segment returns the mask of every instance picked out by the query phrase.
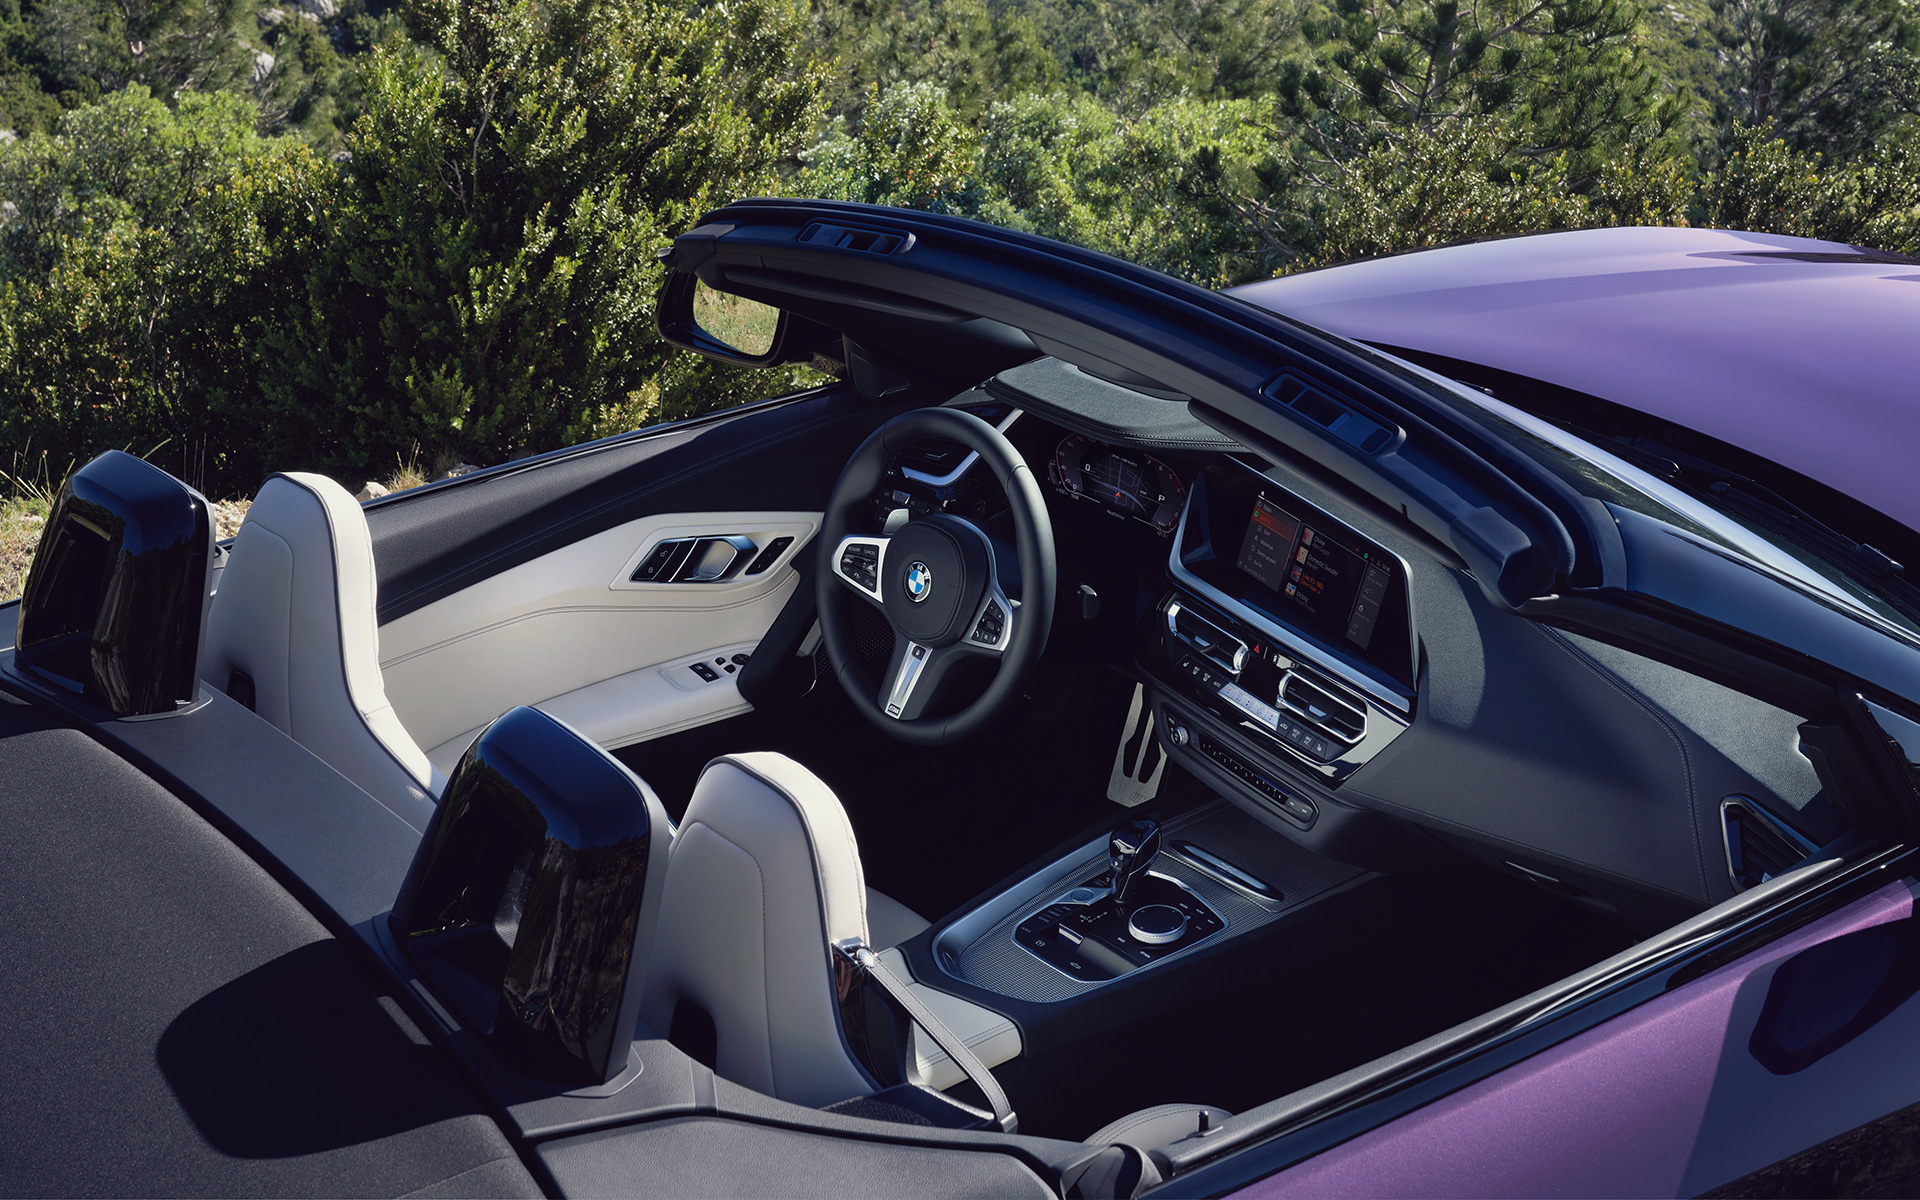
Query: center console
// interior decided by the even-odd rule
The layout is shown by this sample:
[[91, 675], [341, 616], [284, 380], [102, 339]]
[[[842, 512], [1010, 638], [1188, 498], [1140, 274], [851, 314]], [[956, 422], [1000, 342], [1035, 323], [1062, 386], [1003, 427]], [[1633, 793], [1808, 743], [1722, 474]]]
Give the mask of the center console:
[[1115, 831], [1108, 840], [1109, 870], [1089, 879], [1016, 926], [1014, 938], [1022, 948], [1073, 978], [1099, 981], [1119, 977], [1197, 945], [1225, 928], [1225, 921], [1197, 894], [1174, 878], [1150, 870], [1161, 848], [1160, 828], [1152, 821], [1133, 821]]
[[1340, 785], [1409, 727], [1417, 698], [1418, 656], [1406, 565], [1398, 556], [1319, 507], [1237, 461], [1220, 458], [1196, 477], [1167, 565], [1174, 588], [1163, 597], [1138, 649], [1140, 664], [1153, 682], [1156, 720], [1169, 755], [1270, 824], [1326, 852], [1328, 838], [1346, 831], [1326, 828], [1358, 818], [1334, 798]]

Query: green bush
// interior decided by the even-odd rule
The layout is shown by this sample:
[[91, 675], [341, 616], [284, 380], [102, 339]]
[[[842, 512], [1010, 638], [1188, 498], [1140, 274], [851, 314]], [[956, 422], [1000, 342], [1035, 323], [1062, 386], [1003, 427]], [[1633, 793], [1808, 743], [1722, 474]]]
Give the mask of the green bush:
[[654, 329], [654, 302], [661, 275], [653, 253], [702, 210], [744, 193], [769, 189], [774, 162], [800, 148], [818, 112], [817, 79], [792, 56], [800, 17], [784, 0], [749, 0], [697, 10], [654, 0], [423, 0], [409, 14], [426, 46], [378, 50], [366, 71], [366, 112], [346, 140], [349, 154], [302, 299], [263, 342], [263, 434], [273, 458], [341, 473], [381, 466], [415, 446], [493, 462], [629, 427], [643, 417], [667, 352]]
[[1819, 154], [1797, 154], [1782, 140], [1761, 129], [1740, 129], [1734, 134], [1733, 147], [1721, 169], [1709, 180], [1705, 193], [1713, 225], [1726, 228], [1751, 229], [1849, 243], [1897, 253], [1920, 255], [1920, 126], [1911, 125], [1881, 140], [1865, 157], [1850, 164], [1827, 165]]
[[0, 415], [0, 443], [66, 463], [116, 446], [159, 455], [157, 460], [215, 492], [235, 487], [234, 468], [251, 477], [258, 471], [250, 413], [257, 389], [256, 345], [290, 279], [307, 270], [312, 251], [295, 212], [308, 194], [324, 190], [332, 171], [298, 142], [257, 137], [252, 107], [236, 95], [187, 93], [173, 111], [136, 85], [63, 116], [56, 131], [0, 147], [0, 194], [10, 207], [0, 219]]

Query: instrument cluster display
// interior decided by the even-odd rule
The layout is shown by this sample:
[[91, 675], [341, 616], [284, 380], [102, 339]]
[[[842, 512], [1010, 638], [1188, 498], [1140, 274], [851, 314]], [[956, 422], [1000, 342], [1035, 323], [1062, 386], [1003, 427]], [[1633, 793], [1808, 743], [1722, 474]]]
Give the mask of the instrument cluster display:
[[1123, 451], [1076, 433], [1059, 442], [1049, 473], [1057, 490], [1072, 497], [1101, 505], [1112, 515], [1144, 522], [1163, 535], [1170, 535], [1177, 526], [1185, 498], [1185, 488], [1175, 471], [1150, 455], [1131, 450]]

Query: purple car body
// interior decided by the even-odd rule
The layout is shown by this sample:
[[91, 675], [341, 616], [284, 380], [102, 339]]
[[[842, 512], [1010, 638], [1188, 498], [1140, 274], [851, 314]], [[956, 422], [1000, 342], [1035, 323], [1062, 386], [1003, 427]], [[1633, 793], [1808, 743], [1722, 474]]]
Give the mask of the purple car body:
[[[1463, 245], [1306, 272], [1236, 289], [1238, 298], [1376, 348], [1476, 364], [1619, 403], [1764, 457], [1920, 529], [1920, 269], [1914, 261], [1836, 243], [1735, 231], [1649, 228], [1570, 232]], [[1234, 1193], [1249, 1198], [1364, 1196], [1629, 1196], [1723, 1194], [1845, 1194], [1868, 1179], [1878, 1140], [1901, 1137], [1898, 1113], [1920, 1100], [1920, 1000], [1907, 999], [1849, 1042], [1795, 1072], [1764, 1067], [1752, 1047], [1782, 1015], [1765, 1011], [1783, 966], [1818, 949], [1849, 963], [1848, 939], [1913, 920], [1912, 879], [1883, 889], [1597, 1027]], [[1814, 1006], [1786, 1036], [1812, 1042], [1835, 1016]]]
[[1232, 293], [1244, 300], [1355, 341], [1445, 356], [1548, 382], [1625, 405], [1738, 446], [1849, 494], [1912, 528], [1920, 529], [1920, 487], [1915, 487], [1913, 463], [1920, 458], [1920, 263], [1833, 242], [1712, 229], [1629, 228], [1568, 232], [1463, 245], [1339, 266], [1248, 285]]

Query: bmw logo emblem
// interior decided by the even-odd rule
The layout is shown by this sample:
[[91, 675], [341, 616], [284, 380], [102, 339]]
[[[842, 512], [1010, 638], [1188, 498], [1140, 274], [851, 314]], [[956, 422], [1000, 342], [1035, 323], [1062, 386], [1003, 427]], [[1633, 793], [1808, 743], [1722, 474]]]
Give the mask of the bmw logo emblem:
[[909, 565], [905, 578], [905, 586], [908, 598], [913, 604], [925, 601], [931, 593], [932, 573], [925, 563], [916, 561]]

